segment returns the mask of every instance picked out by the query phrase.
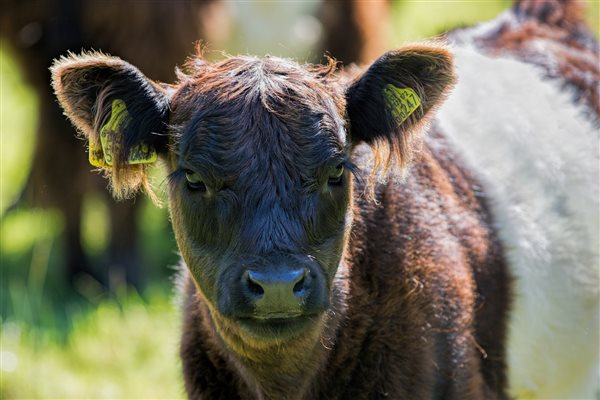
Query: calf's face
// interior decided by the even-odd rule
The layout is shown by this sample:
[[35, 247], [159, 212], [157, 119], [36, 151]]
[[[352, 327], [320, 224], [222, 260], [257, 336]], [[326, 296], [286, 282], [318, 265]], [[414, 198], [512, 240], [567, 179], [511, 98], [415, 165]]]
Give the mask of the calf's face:
[[216, 65], [200, 65], [183, 80], [171, 100], [169, 172], [170, 200], [172, 221], [182, 255], [202, 293], [207, 300], [218, 328], [232, 320], [251, 337], [283, 339], [312, 324], [328, 308], [330, 287], [341, 257], [346, 229], [351, 219], [348, 147], [343, 117], [343, 94], [327, 89], [324, 79], [288, 61], [276, 59], [235, 58]]
[[393, 51], [381, 57], [365, 73], [346, 83], [328, 67], [301, 66], [286, 59], [239, 57], [212, 64], [196, 60], [176, 85], [164, 86], [148, 80], [136, 68], [119, 59], [98, 54], [75, 56], [58, 60], [53, 67], [53, 85], [67, 115], [89, 140], [90, 162], [106, 171], [118, 196], [129, 195], [146, 184], [146, 170], [158, 153], [169, 172], [168, 186], [171, 217], [179, 249], [210, 312], [214, 326], [226, 343], [242, 342], [246, 347], [289, 341], [300, 336], [318, 337], [332, 303], [342, 301], [334, 278], [348, 242], [352, 216], [352, 174], [357, 173], [352, 161], [352, 148], [361, 141], [374, 145], [376, 155], [401, 164], [409, 159], [411, 138], [454, 80], [449, 53], [439, 47], [418, 45]]

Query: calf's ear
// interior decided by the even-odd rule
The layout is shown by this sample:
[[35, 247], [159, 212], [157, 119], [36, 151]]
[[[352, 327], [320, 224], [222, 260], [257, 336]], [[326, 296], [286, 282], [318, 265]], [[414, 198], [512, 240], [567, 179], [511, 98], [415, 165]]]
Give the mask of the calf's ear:
[[350, 134], [352, 143], [366, 142], [375, 148], [376, 170], [382, 162], [387, 169], [393, 161], [402, 167], [411, 159], [414, 140], [421, 129], [436, 108], [443, 100], [445, 95], [453, 85], [455, 78], [451, 54], [444, 47], [432, 44], [406, 46], [386, 53], [373, 63], [368, 70], [351, 83], [346, 92], [347, 115], [350, 123]]
[[167, 146], [166, 128], [168, 117], [168, 97], [164, 90], [157, 84], [145, 77], [137, 68], [118, 58], [96, 53], [77, 55], [70, 55], [57, 60], [51, 68], [52, 76], [52, 84], [59, 101], [67, 116], [88, 141], [89, 147], [89, 159], [91, 164], [105, 171], [112, 184], [113, 194], [118, 198], [128, 197], [136, 193], [142, 186], [152, 195], [147, 180], [147, 167], [155, 161], [159, 153], [166, 152]]

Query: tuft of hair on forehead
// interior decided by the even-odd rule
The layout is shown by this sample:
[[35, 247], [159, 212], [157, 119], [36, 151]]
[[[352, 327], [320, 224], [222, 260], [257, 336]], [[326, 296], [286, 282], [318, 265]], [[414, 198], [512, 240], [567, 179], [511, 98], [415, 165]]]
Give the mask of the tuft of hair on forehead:
[[187, 60], [182, 69], [180, 79], [181, 83], [193, 82], [209, 85], [198, 88], [204, 92], [212, 91], [217, 85], [226, 85], [233, 89], [239, 86], [250, 86], [263, 80], [276, 80], [284, 77], [292, 82], [319, 85], [327, 85], [338, 79], [335, 73], [338, 65], [337, 61], [330, 57], [326, 57], [326, 64], [300, 64], [290, 59], [271, 56], [266, 56], [262, 58], [254, 56], [234, 56], [226, 55], [225, 59], [212, 63], [204, 60], [202, 56], [204, 49], [200, 48], [195, 56]]
[[[187, 58], [181, 70], [182, 74], [187, 78], [193, 76], [202, 71], [204, 66], [210, 64], [218, 68], [221, 65], [232, 59], [261, 60], [275, 60], [284, 64], [292, 64], [299, 67], [298, 63], [290, 59], [270, 56], [268, 55], [261, 59], [255, 56], [233, 56], [224, 52], [220, 52], [225, 59], [219, 62], [209, 63], [205, 58], [205, 54], [208, 50], [208, 46], [203, 41], [196, 41], [194, 48], [194, 54]], [[328, 54], [324, 54], [325, 63], [321, 64], [313, 64], [306, 63], [300, 66], [322, 78], [328, 78], [333, 77], [338, 68], [338, 61]]]
[[279, 116], [294, 115], [299, 112], [298, 106], [320, 113], [332, 111], [341, 116], [345, 115], [345, 101], [341, 85], [338, 85], [337, 62], [328, 56], [326, 64], [299, 64], [290, 59], [268, 56], [262, 57], [243, 56], [228, 56], [223, 60], [215, 62], [207, 62], [197, 57], [188, 60], [184, 67], [185, 72], [180, 78], [178, 94], [174, 96], [175, 107], [187, 110], [184, 114], [190, 115], [196, 108], [195, 98], [199, 96], [207, 96], [217, 102], [239, 104], [260, 101], [267, 111]]

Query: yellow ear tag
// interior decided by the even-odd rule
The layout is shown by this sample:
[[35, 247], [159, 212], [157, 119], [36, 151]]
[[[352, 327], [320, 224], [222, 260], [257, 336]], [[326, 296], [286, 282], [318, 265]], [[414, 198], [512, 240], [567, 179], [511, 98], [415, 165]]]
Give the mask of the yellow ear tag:
[[[99, 158], [99, 148], [90, 144], [90, 153], [89, 158], [91, 164], [100, 167], [112, 166], [114, 158], [113, 150], [116, 145], [114, 141], [114, 133], [119, 132], [120, 128], [125, 128], [129, 122], [127, 109], [124, 101], [120, 99], [115, 99], [112, 103], [111, 116], [110, 120], [101, 128], [100, 135], [103, 157], [102, 161]], [[145, 143], [141, 143], [131, 148], [128, 158], [127, 163], [131, 165], [137, 164], [154, 163], [157, 159], [157, 155], [156, 151]]]
[[89, 163], [94, 166], [100, 168], [107, 168], [108, 166], [104, 161], [104, 154], [101, 145], [98, 143], [90, 141], [89, 146], [88, 154]]
[[398, 88], [391, 84], [387, 84], [383, 90], [386, 105], [399, 125], [403, 123], [414, 111], [418, 109], [421, 104], [421, 100], [412, 88]]

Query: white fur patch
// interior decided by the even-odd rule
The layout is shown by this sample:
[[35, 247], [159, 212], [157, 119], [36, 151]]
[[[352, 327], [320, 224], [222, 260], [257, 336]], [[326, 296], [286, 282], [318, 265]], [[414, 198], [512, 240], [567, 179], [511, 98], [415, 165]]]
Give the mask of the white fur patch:
[[490, 202], [515, 282], [514, 301], [510, 315], [508, 346], [510, 393], [519, 398], [567, 399], [596, 398], [598, 389], [600, 348], [599, 263], [599, 181], [600, 154], [598, 130], [571, 101], [572, 93], [559, 87], [559, 82], [543, 80], [540, 69], [513, 59], [490, 58], [467, 46], [454, 48], [459, 78], [458, 85], [438, 114], [441, 127], [486, 185], [491, 198]]

